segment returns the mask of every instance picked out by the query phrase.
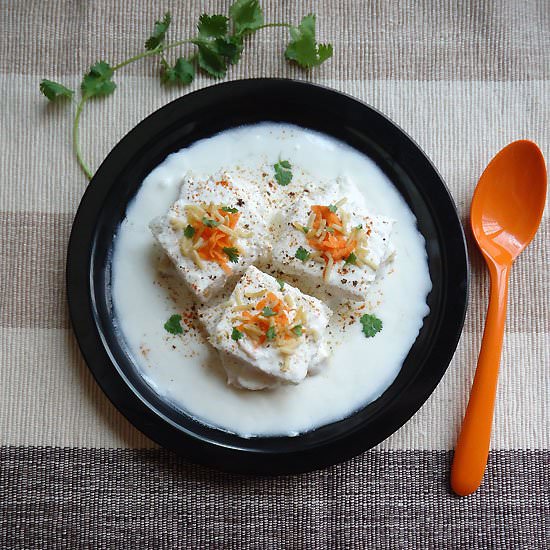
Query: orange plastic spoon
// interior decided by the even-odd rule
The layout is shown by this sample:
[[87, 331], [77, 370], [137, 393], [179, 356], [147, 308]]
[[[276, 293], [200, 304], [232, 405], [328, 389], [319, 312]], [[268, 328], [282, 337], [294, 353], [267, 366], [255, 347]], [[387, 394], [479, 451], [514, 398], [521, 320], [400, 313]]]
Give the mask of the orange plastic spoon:
[[544, 159], [538, 147], [530, 141], [522, 140], [511, 143], [494, 157], [481, 176], [473, 197], [470, 215], [472, 231], [489, 269], [491, 284], [489, 304], [482, 344], [470, 397], [459, 438], [456, 447], [451, 472], [451, 487], [457, 495], [465, 496], [475, 491], [481, 483], [487, 462], [506, 312], [509, 274], [513, 262], [533, 238], [539, 226], [545, 204], [547, 181]]

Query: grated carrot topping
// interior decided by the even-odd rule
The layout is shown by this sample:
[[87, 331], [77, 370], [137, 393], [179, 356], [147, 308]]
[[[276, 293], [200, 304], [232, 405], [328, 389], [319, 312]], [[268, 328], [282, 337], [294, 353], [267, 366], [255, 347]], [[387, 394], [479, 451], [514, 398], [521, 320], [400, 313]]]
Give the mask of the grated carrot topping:
[[354, 234], [348, 235], [344, 232], [344, 223], [338, 214], [334, 212], [327, 206], [317, 205], [312, 205], [311, 210], [314, 217], [312, 223], [313, 232], [306, 233], [306, 237], [310, 246], [321, 252], [321, 256], [325, 262], [325, 268], [324, 277], [327, 278], [331, 270], [334, 263], [345, 260], [356, 247], [357, 240]]
[[288, 353], [290, 349], [295, 349], [298, 343], [297, 338], [298, 334], [292, 331], [301, 321], [303, 317], [303, 312], [300, 307], [292, 320], [292, 313], [293, 308], [288, 301], [279, 297], [273, 292], [258, 291], [254, 293], [247, 293], [249, 297], [263, 295], [249, 310], [243, 310], [239, 305], [238, 317], [234, 321], [238, 322], [235, 328], [244, 333], [253, 340], [256, 346], [261, 345], [272, 340], [274, 344], [282, 353]]
[[[228, 263], [230, 259], [227, 251], [236, 250], [237, 248], [234, 239], [238, 234], [235, 229], [240, 217], [240, 212], [227, 212], [222, 206], [211, 203], [210, 205], [189, 205], [185, 207], [189, 225], [193, 228], [194, 232], [191, 238], [181, 237], [180, 242], [180, 249], [184, 254], [192, 257], [199, 268], [203, 268], [202, 260], [216, 262], [228, 276], [233, 272]], [[227, 182], [217, 182], [221, 185], [227, 185]]]

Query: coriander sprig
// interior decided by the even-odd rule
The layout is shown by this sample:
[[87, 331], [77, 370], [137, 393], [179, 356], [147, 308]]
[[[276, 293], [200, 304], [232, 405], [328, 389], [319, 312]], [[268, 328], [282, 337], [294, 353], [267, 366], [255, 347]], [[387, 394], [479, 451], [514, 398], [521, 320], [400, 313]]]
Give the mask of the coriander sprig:
[[374, 337], [377, 333], [381, 331], [383, 327], [383, 322], [379, 318], [372, 314], [365, 314], [360, 317], [360, 322], [362, 326], [362, 331], [366, 337]]
[[[111, 95], [117, 87], [112, 77], [122, 68], [147, 57], [157, 56], [159, 60], [159, 78], [164, 85], [188, 85], [194, 80], [196, 71], [200, 70], [217, 79], [225, 77], [229, 66], [238, 62], [247, 43], [246, 37], [266, 28], [281, 27], [289, 29], [290, 39], [284, 53], [286, 59], [305, 69], [309, 69], [321, 64], [333, 55], [333, 49], [331, 44], [318, 44], [315, 37], [316, 16], [312, 14], [303, 17], [298, 26], [283, 22], [265, 23], [263, 11], [258, 0], [237, 0], [229, 7], [229, 17], [221, 14], [201, 14], [197, 26], [197, 36], [173, 42], [166, 43], [166, 36], [172, 23], [172, 16], [168, 11], [160, 21], [155, 21], [153, 32], [144, 43], [144, 51], [114, 65], [103, 60], [93, 64], [83, 78], [80, 88], [80, 97], [76, 104], [73, 126], [73, 149], [79, 165], [90, 180], [93, 174], [82, 156], [79, 137], [79, 126], [84, 105], [91, 99]], [[40, 90], [51, 102], [73, 98], [76, 92], [61, 84], [44, 78], [40, 84]], [[196, 51], [185, 57], [178, 57], [170, 62], [165, 55], [172, 49], [193, 46]]]

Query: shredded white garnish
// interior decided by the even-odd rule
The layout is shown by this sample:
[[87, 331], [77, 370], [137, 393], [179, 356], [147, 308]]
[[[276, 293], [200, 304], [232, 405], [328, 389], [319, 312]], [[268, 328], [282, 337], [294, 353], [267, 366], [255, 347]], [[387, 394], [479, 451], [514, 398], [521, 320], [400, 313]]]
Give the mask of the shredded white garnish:
[[345, 197], [335, 203], [335, 205], [337, 208], [341, 206], [347, 202], [347, 198]]
[[216, 228], [223, 232], [233, 237], [238, 237], [237, 233], [232, 229], [225, 225], [221, 224]]
[[195, 250], [192, 251], [192, 256], [195, 263], [200, 269], [203, 269], [204, 268], [204, 264], [201, 259], [197, 251]]
[[291, 308], [293, 308], [295, 307], [295, 303], [291, 295], [290, 294], [286, 294], [284, 297], [284, 300], [287, 305]]
[[182, 229], [184, 229], [186, 225], [184, 221], [178, 218], [170, 218], [169, 222], [173, 230], [176, 231]]
[[328, 280], [332, 271], [334, 264], [334, 260], [332, 256], [329, 252], [326, 252], [327, 262], [327, 264], [323, 276], [325, 280]]
[[233, 306], [233, 310], [237, 312], [239, 311], [243, 311], [255, 309], [253, 308], [255, 307], [251, 304], [245, 304], [243, 305], [237, 305]]
[[260, 289], [262, 290], [254, 291], [245, 291], [244, 293], [245, 297], [253, 298], [262, 296], [267, 293], [267, 289]]
[[201, 238], [199, 238], [193, 246], [192, 248], [195, 250], [197, 250], [204, 245], [205, 242], [204, 239], [203, 240], [201, 236]]

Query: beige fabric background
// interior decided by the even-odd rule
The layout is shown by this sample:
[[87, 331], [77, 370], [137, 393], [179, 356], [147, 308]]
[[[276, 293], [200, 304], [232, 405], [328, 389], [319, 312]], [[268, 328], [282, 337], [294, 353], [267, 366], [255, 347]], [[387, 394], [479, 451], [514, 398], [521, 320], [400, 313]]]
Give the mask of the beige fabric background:
[[[42, 76], [77, 86], [84, 69], [101, 58], [115, 63], [139, 51], [155, 20], [168, 8], [175, 19], [170, 34], [173, 39], [189, 36], [201, 11], [226, 10], [229, 2], [72, 1], [42, 2], [0, 0], [0, 93], [2, 98], [0, 172], [0, 445], [141, 448], [155, 445], [132, 427], [103, 396], [84, 364], [70, 330], [64, 292], [65, 251], [72, 219], [87, 183], [70, 151], [72, 107], [48, 105], [37, 89]], [[548, 160], [550, 156], [550, 4], [547, 0], [516, 2], [468, 1], [464, 2], [328, 0], [302, 2], [263, 0], [267, 21], [296, 20], [311, 11], [317, 12], [320, 39], [333, 42], [336, 56], [319, 69], [306, 74], [283, 61], [285, 33], [282, 29], [266, 29], [254, 37], [240, 64], [229, 71], [228, 79], [264, 76], [280, 76], [309, 80], [349, 93], [383, 111], [415, 139], [435, 163], [450, 188], [465, 221], [475, 182], [492, 156], [508, 142], [525, 137], [537, 142]], [[547, 449], [550, 445], [550, 305], [549, 218], [546, 212], [538, 236], [514, 267], [492, 446], [496, 449]], [[463, 414], [479, 348], [488, 293], [486, 273], [478, 251], [470, 247], [472, 271], [470, 306], [459, 348], [443, 381], [423, 408], [406, 426], [381, 445], [381, 449], [452, 449]], [[156, 61], [146, 59], [116, 74], [118, 88], [113, 97], [89, 105], [82, 118], [82, 144], [91, 166], [96, 167], [118, 140], [146, 115], [180, 95], [213, 83], [202, 75], [187, 89], [165, 89], [158, 84]]]

